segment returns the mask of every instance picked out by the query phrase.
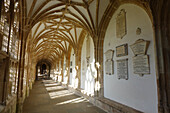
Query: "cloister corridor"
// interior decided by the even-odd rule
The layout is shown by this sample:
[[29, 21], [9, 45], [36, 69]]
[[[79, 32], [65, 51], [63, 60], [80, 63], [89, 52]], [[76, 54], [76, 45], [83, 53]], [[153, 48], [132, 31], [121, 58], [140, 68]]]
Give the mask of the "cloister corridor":
[[0, 0], [0, 113], [170, 113], [170, 0]]
[[84, 98], [76, 95], [72, 92], [68, 91], [66, 88], [62, 87], [60, 83], [57, 83], [52, 80], [48, 79], [50, 80], [40, 80], [36, 81], [34, 85], [33, 84], [33, 89], [31, 90], [30, 95], [25, 101], [23, 107], [23, 113], [107, 113], [102, 110], [101, 109], [94, 106], [90, 103]]

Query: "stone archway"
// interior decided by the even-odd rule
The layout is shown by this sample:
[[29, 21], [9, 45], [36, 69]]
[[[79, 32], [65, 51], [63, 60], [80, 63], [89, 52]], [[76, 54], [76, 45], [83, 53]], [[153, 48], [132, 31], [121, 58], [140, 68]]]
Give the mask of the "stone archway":
[[38, 62], [36, 66], [36, 80], [38, 80], [44, 78], [50, 78], [51, 66], [51, 64], [49, 62], [45, 60], [42, 60]]

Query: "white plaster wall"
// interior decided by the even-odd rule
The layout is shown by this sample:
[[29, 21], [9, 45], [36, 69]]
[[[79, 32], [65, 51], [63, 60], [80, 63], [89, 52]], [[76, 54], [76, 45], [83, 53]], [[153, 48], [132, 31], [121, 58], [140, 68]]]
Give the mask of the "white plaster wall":
[[75, 58], [74, 49], [72, 49], [71, 54], [70, 58], [71, 56], [70, 61], [71, 63], [72, 61], [72, 66], [69, 67], [72, 68], [72, 73], [70, 73], [70, 77], [69, 82], [71, 86], [74, 86], [75, 79], [76, 75], [75, 64]]
[[[141, 8], [135, 5], [131, 4], [125, 4], [120, 6], [118, 10], [116, 11], [111, 20], [107, 29], [104, 42], [104, 52], [105, 52], [109, 49], [115, 50], [113, 58], [114, 62], [114, 74], [112, 75], [106, 75], [104, 69], [104, 97], [115, 101], [120, 103], [131, 107], [146, 113], [156, 113], [158, 112], [157, 103], [158, 105], [157, 98], [157, 91], [156, 74], [155, 61], [154, 42], [152, 24], [146, 12]], [[140, 77], [139, 75], [133, 73], [133, 69], [132, 58], [134, 55], [131, 49], [130, 50], [130, 45], [140, 38], [145, 40], [149, 40], [151, 42], [150, 43], [147, 54], [149, 55], [150, 65], [150, 72], [152, 72], [148, 75], [144, 75], [144, 77]], [[120, 11], [121, 9], [125, 9], [126, 13], [127, 31], [127, 33], [122, 40], [116, 37], [116, 17]], [[129, 79], [127, 80], [121, 79], [119, 80], [117, 76], [117, 64], [116, 60], [123, 59], [128, 57], [128, 67]], [[116, 54], [115, 47], [126, 43], [128, 43], [128, 56], [120, 57], [116, 57]], [[138, 27], [142, 29], [142, 33], [140, 35], [136, 35], [136, 30]], [[104, 60], [103, 64], [106, 60], [104, 55]], [[104, 64], [104, 68], [105, 70], [105, 66]], [[109, 45], [110, 42], [110, 47]]]
[[58, 80], [60, 83], [62, 79], [61, 76], [61, 70], [62, 72], [61, 67], [62, 69], [61, 64], [61, 59], [59, 62], [59, 71]]
[[94, 93], [94, 86], [95, 82], [94, 77], [96, 73], [94, 72], [96, 71], [94, 65], [95, 60], [94, 57], [94, 46], [92, 38], [90, 36], [90, 61], [89, 59], [90, 64], [91, 65], [87, 66], [86, 53], [86, 41], [87, 39], [85, 38], [82, 48], [81, 57], [81, 88], [84, 89], [84, 90], [87, 95], [91, 94], [92, 96]]
[[68, 77], [67, 74], [67, 70], [68, 68], [66, 66], [66, 57], [64, 56], [63, 71], [63, 80], [64, 84], [67, 84]]
[[81, 88], [84, 89], [85, 89], [85, 83], [86, 75], [85, 77], [87, 68], [86, 55], [86, 38], [85, 38], [83, 43], [81, 55]]

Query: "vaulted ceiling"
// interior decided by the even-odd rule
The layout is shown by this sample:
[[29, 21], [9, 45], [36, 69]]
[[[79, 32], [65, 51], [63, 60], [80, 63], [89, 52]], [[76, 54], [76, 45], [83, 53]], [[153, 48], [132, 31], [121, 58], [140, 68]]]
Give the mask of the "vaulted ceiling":
[[31, 38], [28, 44], [30, 47], [30, 51], [33, 52], [35, 59], [38, 60], [46, 59], [52, 62], [56, 61], [57, 59], [61, 58], [63, 53], [65, 54], [68, 52], [68, 48], [72, 46], [75, 50], [77, 48], [81, 32], [87, 32], [91, 35], [96, 34], [99, 25], [103, 15], [106, 9], [110, 2], [110, 0], [24, 0], [24, 5], [26, 9], [24, 14], [26, 19], [25, 26], [26, 27], [30, 29], [29, 33]]

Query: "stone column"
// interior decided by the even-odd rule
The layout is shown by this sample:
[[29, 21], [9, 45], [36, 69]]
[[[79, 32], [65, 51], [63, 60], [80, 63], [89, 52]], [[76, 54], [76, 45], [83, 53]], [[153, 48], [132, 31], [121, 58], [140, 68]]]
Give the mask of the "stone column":
[[151, 6], [153, 13], [154, 23], [153, 27], [155, 34], [156, 47], [155, 47], [157, 51], [156, 59], [158, 68], [157, 73], [157, 82], [158, 100], [158, 112], [161, 113], [169, 113], [170, 110], [168, 100], [168, 86], [167, 88], [168, 82], [168, 70], [170, 69], [165, 69], [167, 68], [165, 67], [169, 65], [168, 61], [167, 54], [170, 54], [166, 50], [167, 43], [168, 43], [166, 35], [164, 34], [165, 32], [164, 26], [163, 22], [160, 17], [161, 17], [161, 14], [156, 12], [161, 12], [157, 10], [159, 10], [159, 7], [162, 7], [160, 3], [157, 1], [153, 1], [157, 3], [151, 4]]

